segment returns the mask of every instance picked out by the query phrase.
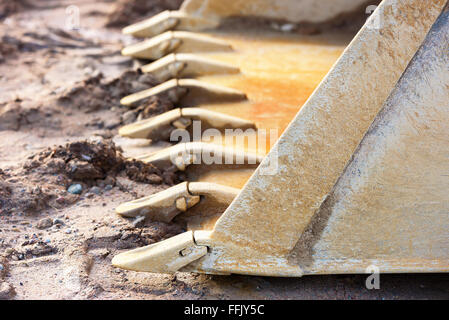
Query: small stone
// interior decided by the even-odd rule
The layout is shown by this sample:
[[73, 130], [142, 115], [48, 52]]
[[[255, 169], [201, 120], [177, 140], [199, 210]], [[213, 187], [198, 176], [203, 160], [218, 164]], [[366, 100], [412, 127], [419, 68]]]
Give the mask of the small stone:
[[82, 154], [81, 157], [83, 160], [90, 161], [93, 159], [89, 156]]
[[92, 254], [95, 256], [97, 256], [101, 258], [106, 258], [110, 253], [110, 251], [109, 250], [105, 248], [100, 248], [102, 249], [99, 249], [92, 251]]
[[90, 189], [90, 193], [97, 195], [100, 195], [101, 193], [101, 189], [98, 187], [95, 186]]
[[121, 125], [121, 121], [119, 120], [113, 119], [109, 119], [105, 121], [105, 128], [109, 130], [112, 130], [120, 126]]
[[68, 189], [68, 192], [72, 194], [79, 194], [77, 195], [81, 194], [83, 189], [81, 185], [79, 184], [75, 184], [71, 185]]
[[115, 186], [114, 185], [116, 184], [116, 179], [111, 176], [107, 176], [104, 180], [104, 184], [107, 185]]
[[133, 236], [133, 233], [129, 231], [125, 231], [122, 235], [120, 239], [122, 240], [126, 240]]
[[73, 231], [69, 228], [65, 230], [66, 235], [67, 234], [71, 234], [72, 232]]
[[63, 225], [64, 225], [64, 221], [61, 221], [63, 220], [56, 218], [58, 219], [54, 219], [53, 222], [53, 224], [58, 226]]
[[106, 184], [105, 191], [109, 191], [112, 190], [113, 186], [109, 184], [107, 186]]
[[292, 24], [283, 24], [280, 28], [281, 31], [284, 32], [292, 32], [296, 27], [296, 25]]
[[64, 204], [65, 202], [65, 198], [63, 197], [58, 197], [56, 200], [57, 203], [60, 204]]
[[0, 300], [3, 300], [12, 298], [15, 294], [14, 289], [9, 283], [5, 282], [1, 282], [0, 285]]
[[122, 121], [125, 125], [133, 123], [136, 120], [137, 116], [136, 112], [132, 110], [125, 112], [122, 116]]
[[46, 229], [52, 226], [53, 224], [53, 222], [51, 218], [44, 218], [39, 221], [36, 226], [37, 228], [43, 230], [41, 229]]

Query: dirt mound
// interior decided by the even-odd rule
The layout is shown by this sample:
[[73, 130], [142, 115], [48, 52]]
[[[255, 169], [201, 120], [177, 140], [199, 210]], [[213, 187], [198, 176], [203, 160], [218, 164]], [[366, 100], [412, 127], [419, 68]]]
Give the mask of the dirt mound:
[[0, 20], [5, 18], [12, 14], [19, 12], [27, 8], [29, 8], [32, 6], [25, 0], [13, 0], [15, 1], [7, 0], [0, 0]]
[[109, 15], [106, 27], [123, 27], [143, 19], [154, 15], [165, 10], [178, 10], [184, 0], [149, 0], [145, 1], [139, 0], [120, 0], [115, 6], [113, 12]]
[[5, 37], [2, 37], [0, 44], [0, 63], [3, 63], [6, 59], [7, 58], [15, 56], [18, 50], [18, 46], [12, 43], [8, 43], [8, 41], [5, 41]]
[[[66, 145], [48, 149], [30, 157], [23, 167], [16, 172], [6, 172], [0, 171], [0, 215], [17, 212], [26, 213], [35, 213], [47, 208], [61, 208], [74, 203], [83, 195], [91, 193], [101, 193], [101, 189], [109, 189], [116, 186], [125, 191], [131, 191], [128, 182], [150, 184], [175, 184], [178, 180], [174, 172], [162, 171], [150, 164], [146, 164], [140, 161], [125, 159], [112, 141], [98, 138], [94, 140], [70, 143]], [[74, 184], [80, 190], [74, 194], [67, 191]], [[127, 186], [123, 187], [126, 182]]]
[[60, 122], [56, 119], [52, 119], [51, 116], [58, 111], [56, 111], [49, 107], [45, 108], [39, 103], [24, 108], [20, 99], [15, 100], [4, 104], [0, 104], [0, 131], [7, 130], [11, 130], [16, 131], [26, 126], [42, 127], [60, 129]]
[[[61, 186], [45, 184], [45, 188], [38, 185], [30, 186], [27, 182], [10, 175], [6, 176], [0, 176], [0, 215], [7, 215], [16, 212], [21, 214], [24, 213], [32, 213], [46, 208], [50, 206], [58, 206], [57, 202], [52, 204], [53, 200], [57, 200], [59, 194], [65, 191]], [[66, 203], [73, 203], [73, 199], [67, 199]]]
[[36, 45], [27, 43], [16, 38], [8, 35], [2, 35], [0, 43], [0, 63], [2, 63], [9, 59], [17, 57], [18, 53], [23, 52], [32, 52], [37, 50]]
[[[148, 89], [159, 83], [149, 74], [142, 74], [136, 71], [126, 71], [119, 77], [110, 81], [106, 81], [101, 73], [90, 78], [63, 93], [58, 99], [58, 103], [65, 106], [82, 110], [89, 113], [104, 109], [108, 109], [114, 106], [120, 106], [120, 99], [127, 95]], [[168, 98], [162, 97], [153, 97], [143, 102], [137, 110], [133, 111], [136, 119], [141, 112], [144, 118], [148, 117], [156, 113], [161, 113], [174, 107]]]
[[38, 172], [42, 174], [62, 174], [70, 180], [69, 182], [80, 182], [88, 184], [91, 186], [98, 184], [98, 180], [106, 180], [113, 181], [115, 177], [123, 174], [131, 180], [136, 182], [156, 184], [166, 183], [171, 184], [173, 176], [170, 172], [163, 172], [151, 164], [146, 164], [140, 161], [125, 159], [112, 141], [99, 138], [94, 140], [70, 143], [64, 146], [60, 146], [54, 149], [48, 149], [36, 155], [25, 164], [24, 169], [28, 172]]

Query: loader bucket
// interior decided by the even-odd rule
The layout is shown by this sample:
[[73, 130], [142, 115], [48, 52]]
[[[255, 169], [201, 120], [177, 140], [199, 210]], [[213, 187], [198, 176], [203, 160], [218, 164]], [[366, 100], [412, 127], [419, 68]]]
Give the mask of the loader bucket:
[[[112, 262], [117, 267], [138, 271], [173, 273], [177, 271], [216, 274], [239, 274], [294, 277], [312, 274], [364, 273], [373, 266], [383, 273], [430, 272], [449, 272], [449, 94], [449, 8], [446, 0], [384, 0], [359, 32], [286, 129], [268, 154], [211, 229], [194, 229], [164, 241], [115, 256]], [[340, 5], [357, 1], [334, 1], [325, 17], [312, 14], [315, 1], [276, 1], [276, 9], [270, 8], [271, 1], [226, 1], [226, 9], [217, 1], [192, 1], [185, 2], [182, 10], [210, 15], [210, 19], [236, 14], [291, 20], [303, 13], [319, 22], [333, 18]]]

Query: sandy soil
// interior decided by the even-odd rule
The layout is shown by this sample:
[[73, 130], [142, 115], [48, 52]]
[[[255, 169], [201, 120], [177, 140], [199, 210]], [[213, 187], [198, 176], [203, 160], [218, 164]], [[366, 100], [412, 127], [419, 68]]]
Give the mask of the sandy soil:
[[[132, 40], [113, 27], [125, 25], [162, 10], [176, 8], [181, 1], [147, 1], [148, 6], [142, 11], [137, 1], [87, 1], [42, 0], [36, 1], [0, 1], [0, 146], [0, 299], [295, 299], [358, 299], [449, 298], [449, 275], [382, 275], [380, 290], [366, 290], [364, 276], [321, 276], [290, 279], [236, 276], [223, 277], [180, 273], [173, 275], [148, 274], [124, 271], [112, 267], [110, 263], [113, 256], [121, 251], [153, 243], [172, 236], [184, 230], [181, 224], [168, 224], [120, 218], [113, 209], [122, 202], [160, 191], [179, 181], [181, 177], [141, 163], [126, 161], [110, 139], [115, 136], [120, 125], [168, 110], [173, 106], [164, 98], [148, 100], [142, 108], [130, 111], [118, 104], [122, 96], [157, 84], [151, 77], [134, 72], [135, 62], [120, 55], [120, 49]], [[80, 8], [80, 30], [66, 30], [65, 25], [67, 17], [66, 8], [74, 4]], [[67, 187], [79, 183], [83, 192], [79, 195], [68, 194]]]

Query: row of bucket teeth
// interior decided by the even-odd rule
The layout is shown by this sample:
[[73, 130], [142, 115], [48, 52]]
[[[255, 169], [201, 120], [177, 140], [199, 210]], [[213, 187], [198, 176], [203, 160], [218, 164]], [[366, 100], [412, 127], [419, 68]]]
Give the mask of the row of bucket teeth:
[[[142, 120], [120, 128], [119, 133], [123, 137], [135, 139], [148, 139], [152, 142], [165, 141], [173, 141], [172, 136], [178, 130], [192, 132], [194, 121], [200, 121], [201, 134], [208, 129], [215, 129], [222, 133], [227, 129], [256, 129], [256, 125], [251, 121], [195, 107], [199, 105], [221, 103], [237, 102], [247, 100], [246, 94], [235, 89], [203, 82], [192, 78], [203, 76], [233, 74], [239, 74], [241, 69], [194, 53], [233, 52], [232, 45], [207, 35], [190, 32], [217, 27], [217, 21], [190, 16], [180, 11], [165, 11], [151, 18], [124, 28], [123, 33], [139, 38], [150, 38], [122, 49], [122, 55], [153, 61], [139, 68], [144, 73], [151, 73], [160, 84], [149, 89], [126, 96], [121, 100], [121, 104], [132, 107], [153, 96], [165, 95], [175, 104], [181, 107], [149, 119]], [[118, 214], [128, 217], [145, 216], [157, 221], [169, 222], [180, 213], [189, 211], [200, 203], [211, 201], [228, 206], [240, 190], [213, 183], [199, 182], [185, 182], [150, 196], [120, 205], [116, 210]], [[152, 164], [162, 169], [185, 171], [189, 165], [208, 164], [223, 164], [227, 163], [251, 165], [259, 164], [262, 160], [262, 155], [219, 144], [198, 141], [180, 143], [159, 151], [136, 157], [141, 161]]]

